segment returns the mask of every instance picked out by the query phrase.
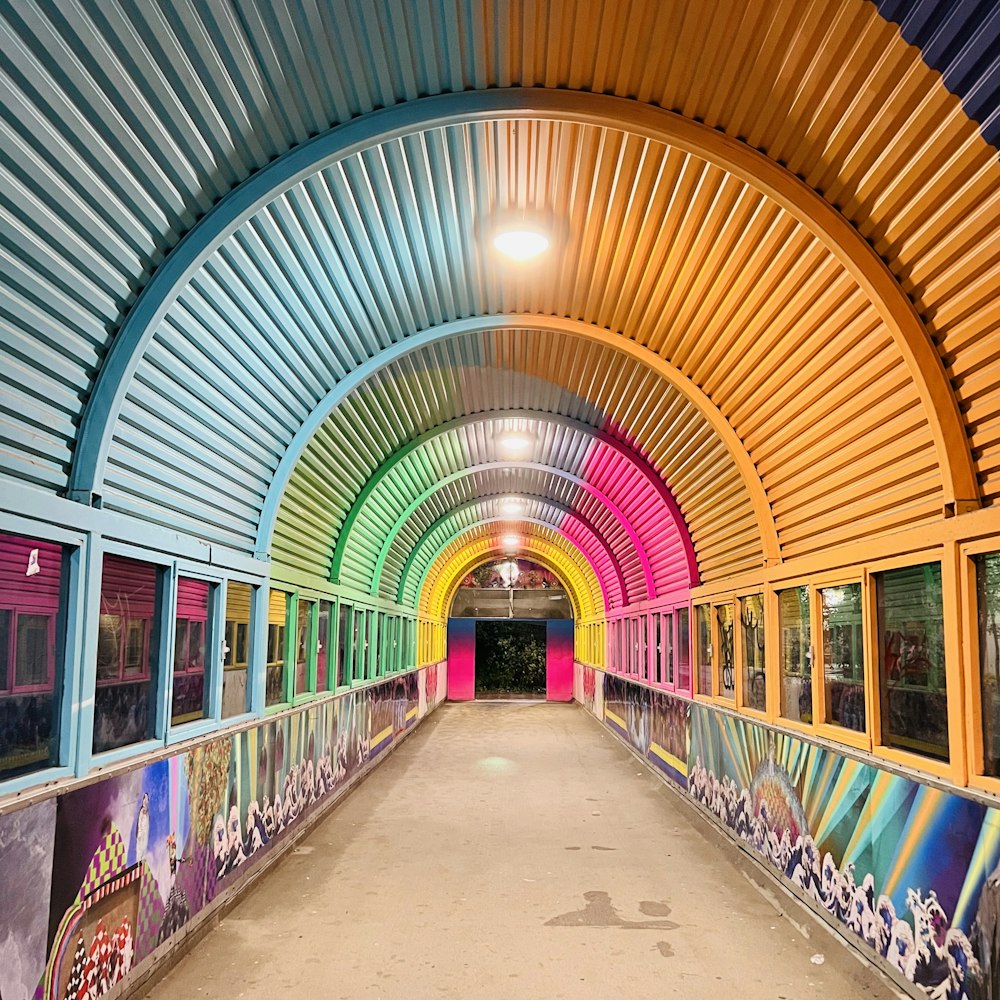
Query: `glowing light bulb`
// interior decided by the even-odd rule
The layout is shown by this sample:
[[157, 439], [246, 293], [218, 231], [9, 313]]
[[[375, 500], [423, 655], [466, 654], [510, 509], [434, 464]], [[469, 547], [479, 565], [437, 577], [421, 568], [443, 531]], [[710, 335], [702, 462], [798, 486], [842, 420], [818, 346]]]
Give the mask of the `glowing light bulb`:
[[512, 534], [506, 534], [501, 537], [501, 542], [505, 548], [517, 548], [520, 543], [520, 539], [518, 535]]
[[538, 231], [527, 229], [509, 229], [496, 234], [493, 241], [495, 248], [504, 255], [516, 261], [525, 261], [533, 259], [549, 248], [549, 238]]
[[500, 502], [500, 509], [501, 513], [507, 516], [518, 516], [522, 514], [526, 507], [525, 501], [515, 497], [511, 497], [505, 499]]
[[499, 451], [503, 457], [515, 459], [525, 456], [529, 451], [532, 445], [532, 439], [527, 433], [516, 431], [506, 431], [499, 435], [498, 442]]

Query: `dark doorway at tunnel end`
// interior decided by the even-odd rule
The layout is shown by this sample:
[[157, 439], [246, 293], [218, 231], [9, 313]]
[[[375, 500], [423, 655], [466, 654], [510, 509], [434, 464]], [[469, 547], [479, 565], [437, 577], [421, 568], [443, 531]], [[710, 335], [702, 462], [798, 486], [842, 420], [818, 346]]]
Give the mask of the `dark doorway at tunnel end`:
[[477, 699], [513, 697], [545, 697], [547, 685], [547, 639], [545, 622], [514, 620], [481, 620], [476, 622], [475, 651], [475, 695]]

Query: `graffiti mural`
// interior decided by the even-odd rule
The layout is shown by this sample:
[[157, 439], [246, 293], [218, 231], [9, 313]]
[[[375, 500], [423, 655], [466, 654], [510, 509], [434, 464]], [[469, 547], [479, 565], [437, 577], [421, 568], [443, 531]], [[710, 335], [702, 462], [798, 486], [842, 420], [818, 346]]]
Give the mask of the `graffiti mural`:
[[687, 787], [688, 775], [688, 703], [665, 693], [630, 683], [617, 676], [605, 673], [603, 695], [604, 719], [609, 728], [626, 741], [651, 764], [663, 772], [681, 787]]
[[618, 736], [688, 790], [688, 795], [811, 902], [818, 912], [858, 938], [860, 943], [936, 1000], [1000, 1000], [1000, 815], [977, 800], [912, 780], [739, 717], [608, 675], [604, 676], [605, 723]]
[[191, 750], [53, 797], [0, 818], [0, 996], [23, 1000], [95, 1000], [115, 988], [136, 966], [166, 942], [217, 896], [255, 868], [309, 813], [338, 792], [442, 699], [438, 667], [429, 679], [426, 670], [311, 705], [224, 737], [204, 742]]

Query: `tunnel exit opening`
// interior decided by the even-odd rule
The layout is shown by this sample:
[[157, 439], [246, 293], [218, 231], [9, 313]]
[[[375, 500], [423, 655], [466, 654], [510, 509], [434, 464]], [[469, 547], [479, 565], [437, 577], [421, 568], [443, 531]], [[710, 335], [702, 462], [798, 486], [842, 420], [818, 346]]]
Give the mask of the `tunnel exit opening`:
[[546, 624], [538, 621], [509, 619], [505, 620], [478, 620], [476, 624], [475, 647], [475, 694], [477, 699], [511, 697], [546, 696]]

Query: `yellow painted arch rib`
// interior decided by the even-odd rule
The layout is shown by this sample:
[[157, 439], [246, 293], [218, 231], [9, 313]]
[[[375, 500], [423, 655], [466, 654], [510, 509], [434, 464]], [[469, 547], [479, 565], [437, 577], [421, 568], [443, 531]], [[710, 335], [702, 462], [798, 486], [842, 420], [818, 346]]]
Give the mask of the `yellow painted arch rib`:
[[[470, 539], [459, 539], [435, 561], [428, 572], [418, 600], [418, 614], [438, 620], [446, 618], [455, 594], [466, 575], [480, 565], [502, 555], [503, 549], [499, 538], [493, 535]], [[568, 541], [547, 539], [537, 534], [529, 534], [523, 539], [519, 554], [549, 568], [565, 584], [577, 621], [590, 620], [603, 616], [605, 612], [600, 584], [589, 564]]]

